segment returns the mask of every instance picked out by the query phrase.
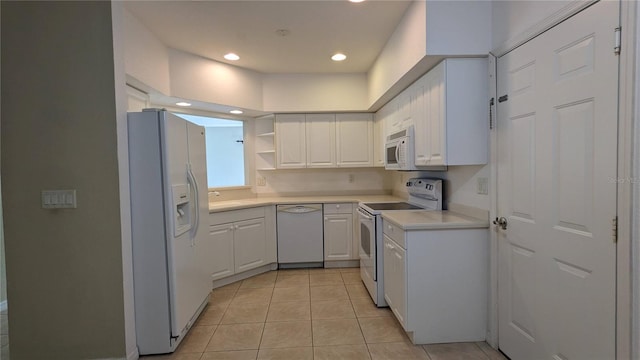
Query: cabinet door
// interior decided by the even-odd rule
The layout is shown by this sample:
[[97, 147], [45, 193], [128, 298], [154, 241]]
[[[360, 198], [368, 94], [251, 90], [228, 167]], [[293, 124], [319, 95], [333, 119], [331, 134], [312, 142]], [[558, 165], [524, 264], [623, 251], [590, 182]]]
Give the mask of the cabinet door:
[[406, 328], [406, 280], [405, 250], [398, 245], [386, 235], [384, 235], [383, 243], [384, 269], [384, 297], [399, 322]]
[[373, 133], [374, 139], [373, 143], [374, 149], [374, 167], [384, 167], [385, 163], [385, 145], [386, 141], [385, 128], [385, 121], [387, 116], [387, 112], [383, 109], [382, 109], [374, 115], [374, 126]]
[[427, 113], [429, 109], [427, 105], [428, 101], [428, 91], [431, 80], [433, 77], [431, 73], [427, 73], [414, 84], [414, 90], [415, 100], [412, 104], [412, 110], [414, 122], [414, 136], [415, 142], [414, 146], [415, 156], [415, 164], [419, 166], [422, 165], [428, 165], [430, 158], [430, 150], [428, 142], [429, 124]]
[[383, 264], [384, 262], [383, 273], [384, 297], [387, 303], [392, 310], [396, 307], [395, 303], [397, 299], [395, 287], [397, 288], [396, 280], [397, 276], [395, 273], [395, 268], [394, 247], [393, 242], [387, 235], [383, 235]]
[[352, 238], [353, 232], [352, 228], [353, 222], [353, 218], [351, 214], [331, 214], [324, 217], [324, 248], [325, 260], [348, 260], [352, 258]]
[[234, 274], [234, 225], [230, 223], [214, 226], [210, 226], [209, 233], [210, 254], [208, 254], [211, 261], [209, 265], [212, 280], [223, 278]]
[[266, 264], [266, 242], [264, 218], [258, 218], [234, 223], [234, 241], [235, 271], [237, 273], [252, 269]]
[[306, 159], [307, 167], [336, 167], [336, 148], [335, 125], [335, 114], [306, 114]]
[[373, 166], [373, 123], [371, 114], [367, 113], [355, 113], [351, 114], [336, 114], [337, 158], [338, 156], [337, 164], [341, 167], [369, 167]]
[[445, 67], [446, 61], [443, 61], [429, 72], [431, 76], [428, 86], [428, 99], [427, 108], [428, 128], [429, 128], [426, 140], [428, 145], [429, 159], [428, 165], [444, 165], [446, 160], [446, 155], [445, 151], [446, 147], [446, 133], [445, 120], [446, 116], [445, 109], [446, 102], [445, 95]]
[[275, 132], [276, 140], [276, 154], [277, 168], [302, 168], [306, 167], [306, 146], [305, 123], [305, 114], [285, 114], [276, 116], [276, 128]]
[[407, 294], [406, 290], [407, 288], [406, 265], [406, 251], [401, 247], [394, 243], [394, 270], [396, 286], [394, 288], [394, 296], [396, 297], [394, 313], [402, 326], [406, 329], [407, 301]]
[[399, 124], [399, 130], [404, 129], [408, 127], [414, 123], [411, 109], [414, 98], [414, 90], [413, 85], [403, 91], [397, 96], [398, 100], [398, 116], [397, 120]]

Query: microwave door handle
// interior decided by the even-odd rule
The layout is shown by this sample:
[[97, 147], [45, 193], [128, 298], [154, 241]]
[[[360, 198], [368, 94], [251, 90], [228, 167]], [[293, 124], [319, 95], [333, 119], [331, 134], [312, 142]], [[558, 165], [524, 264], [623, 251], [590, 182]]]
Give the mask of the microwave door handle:
[[401, 142], [397, 142], [399, 143], [396, 145], [395, 155], [395, 159], [397, 164], [400, 164], [399, 154], [400, 150], [400, 146]]

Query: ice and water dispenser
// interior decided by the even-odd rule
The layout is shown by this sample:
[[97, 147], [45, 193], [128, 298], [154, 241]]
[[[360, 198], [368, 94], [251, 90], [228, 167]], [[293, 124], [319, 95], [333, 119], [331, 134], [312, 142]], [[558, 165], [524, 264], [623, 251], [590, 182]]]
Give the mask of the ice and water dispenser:
[[190, 205], [190, 188], [188, 184], [176, 184], [172, 186], [172, 191], [174, 214], [173, 213], [174, 229], [174, 236], [176, 237], [190, 230], [191, 228], [192, 207]]

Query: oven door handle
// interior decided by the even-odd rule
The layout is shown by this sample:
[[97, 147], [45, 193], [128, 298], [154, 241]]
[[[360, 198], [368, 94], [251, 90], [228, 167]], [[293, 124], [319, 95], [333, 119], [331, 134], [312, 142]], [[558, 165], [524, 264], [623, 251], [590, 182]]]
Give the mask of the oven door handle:
[[374, 218], [371, 216], [363, 210], [359, 208], [358, 207], [357, 211], [360, 215], [362, 217], [368, 220], [372, 220]]

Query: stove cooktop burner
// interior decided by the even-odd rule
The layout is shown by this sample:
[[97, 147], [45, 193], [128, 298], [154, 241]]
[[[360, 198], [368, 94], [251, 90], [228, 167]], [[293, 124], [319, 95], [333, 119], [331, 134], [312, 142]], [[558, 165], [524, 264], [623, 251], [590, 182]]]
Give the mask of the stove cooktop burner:
[[391, 203], [365, 203], [364, 205], [374, 210], [403, 210], [422, 209], [422, 207], [417, 206], [404, 202], [393, 202]]

